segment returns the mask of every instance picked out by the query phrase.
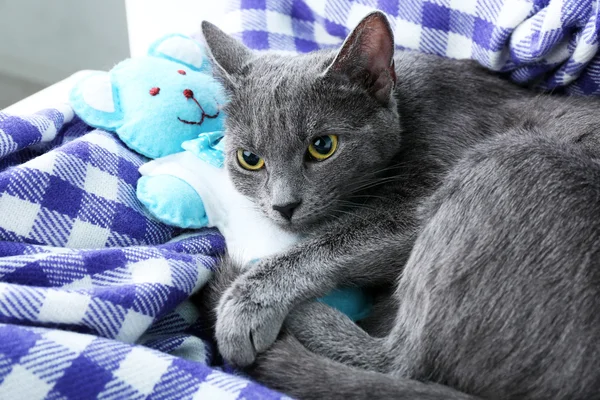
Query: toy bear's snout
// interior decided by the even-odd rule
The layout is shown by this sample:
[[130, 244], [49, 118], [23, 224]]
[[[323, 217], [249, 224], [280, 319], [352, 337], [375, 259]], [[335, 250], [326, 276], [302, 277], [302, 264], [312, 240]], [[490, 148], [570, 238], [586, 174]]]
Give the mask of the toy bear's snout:
[[184, 97], [189, 100], [190, 98], [198, 106], [200, 113], [200, 121], [191, 121], [183, 119], [180, 117], [178, 117], [178, 120], [186, 124], [197, 125], [202, 125], [206, 118], [210, 119], [214, 119], [220, 116], [220, 106], [218, 102], [215, 97], [216, 113], [214, 114], [207, 113], [203, 107], [194, 96], [194, 92], [190, 89], [185, 89], [183, 92]]

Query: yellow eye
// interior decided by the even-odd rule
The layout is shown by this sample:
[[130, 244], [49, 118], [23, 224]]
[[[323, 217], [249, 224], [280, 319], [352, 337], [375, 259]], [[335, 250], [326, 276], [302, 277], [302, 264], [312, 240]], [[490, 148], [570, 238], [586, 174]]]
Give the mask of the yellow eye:
[[239, 163], [242, 168], [252, 171], [256, 171], [264, 167], [264, 160], [255, 154], [240, 148], [237, 152], [237, 158]]
[[308, 152], [311, 158], [317, 161], [322, 161], [330, 157], [334, 154], [337, 149], [338, 145], [338, 139], [336, 135], [328, 135], [315, 138], [308, 148]]

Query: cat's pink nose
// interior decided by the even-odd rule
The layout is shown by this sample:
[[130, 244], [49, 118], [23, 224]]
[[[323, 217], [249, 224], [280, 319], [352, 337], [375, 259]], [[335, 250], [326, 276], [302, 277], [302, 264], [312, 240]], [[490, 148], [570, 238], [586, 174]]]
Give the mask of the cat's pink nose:
[[188, 99], [193, 98], [194, 94], [192, 90], [188, 89], [186, 89], [183, 91], [183, 95]]

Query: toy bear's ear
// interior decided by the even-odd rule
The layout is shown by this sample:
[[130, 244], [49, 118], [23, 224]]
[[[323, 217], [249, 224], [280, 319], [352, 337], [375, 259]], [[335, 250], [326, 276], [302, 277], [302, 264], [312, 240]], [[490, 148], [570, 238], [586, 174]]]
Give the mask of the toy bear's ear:
[[112, 85], [109, 72], [94, 72], [85, 77], [75, 85], [70, 94], [70, 102], [75, 112], [84, 122], [93, 127], [113, 131], [120, 127], [123, 123], [123, 114], [121, 109], [117, 90]]
[[178, 34], [172, 34], [164, 37], [153, 43], [149, 48], [148, 55], [167, 59], [180, 64], [184, 65], [193, 70], [210, 72], [211, 66], [204, 50], [199, 43], [195, 41], [190, 37]]

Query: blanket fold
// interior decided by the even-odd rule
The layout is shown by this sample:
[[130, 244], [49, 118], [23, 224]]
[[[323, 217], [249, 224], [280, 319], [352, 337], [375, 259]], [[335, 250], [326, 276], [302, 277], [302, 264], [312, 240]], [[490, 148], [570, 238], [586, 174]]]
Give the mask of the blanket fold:
[[28, 116], [12, 116], [0, 112], [0, 316], [0, 398], [21, 399], [68, 398], [145, 398], [168, 399], [201, 398], [233, 398], [280, 399], [280, 395], [238, 376], [224, 373], [215, 365], [214, 346], [202, 328], [203, 317], [188, 299], [207, 282], [224, 247], [223, 237], [214, 228], [185, 233], [152, 219], [135, 197], [136, 182], [140, 176], [138, 169], [147, 159], [131, 151], [112, 134], [87, 127], [64, 105]]

